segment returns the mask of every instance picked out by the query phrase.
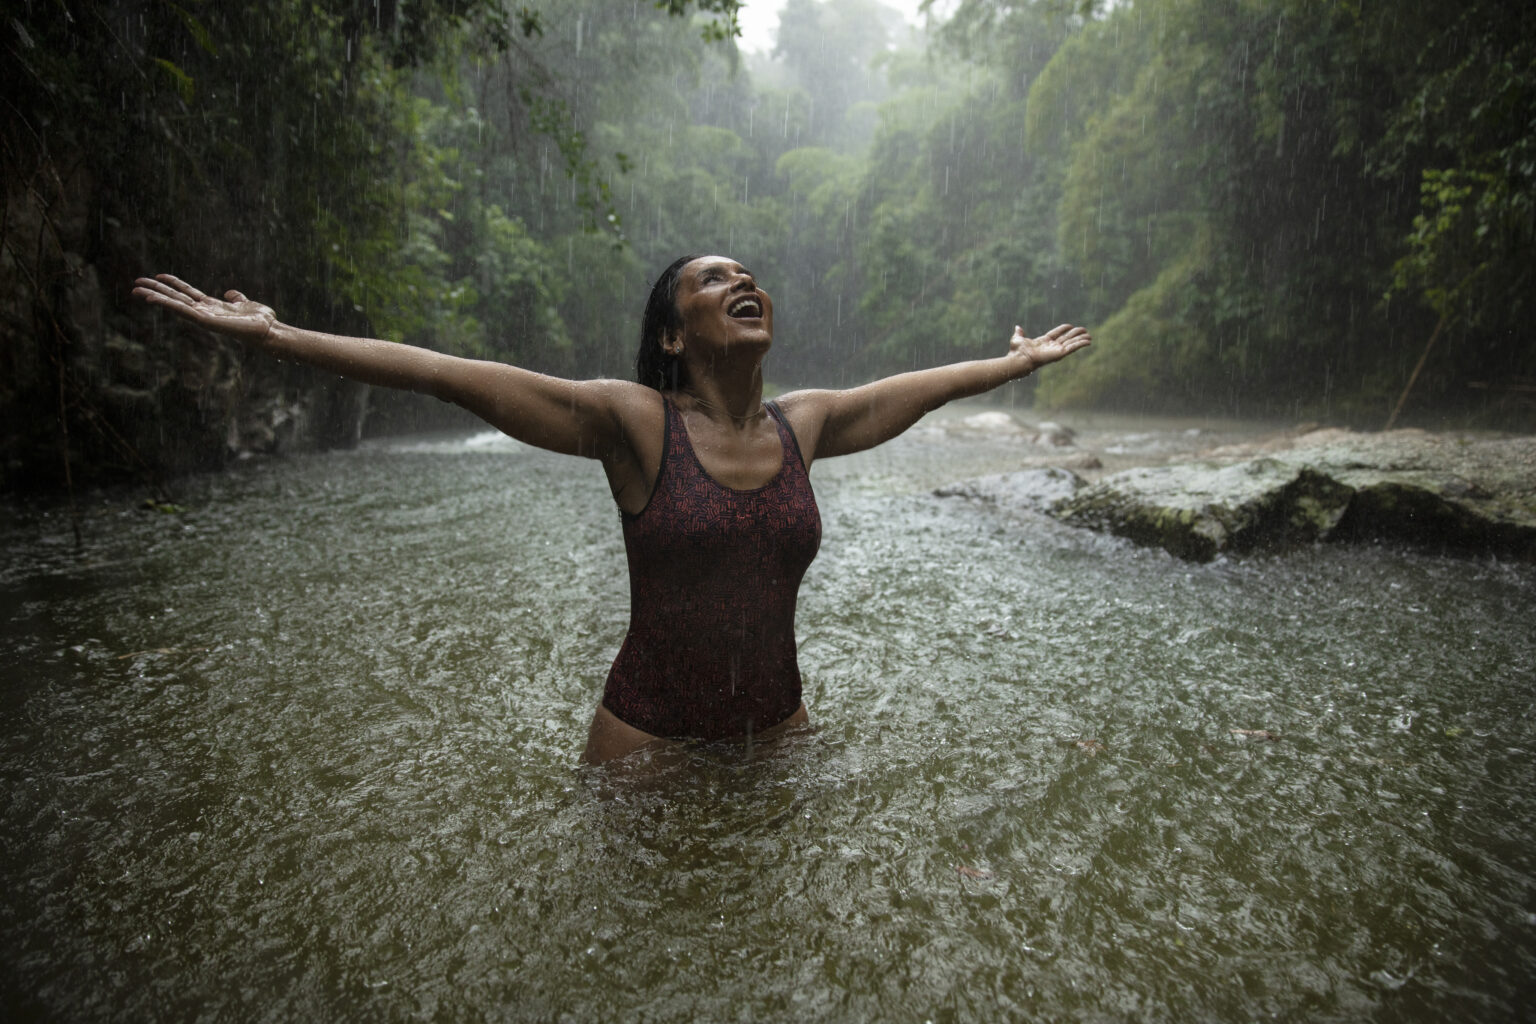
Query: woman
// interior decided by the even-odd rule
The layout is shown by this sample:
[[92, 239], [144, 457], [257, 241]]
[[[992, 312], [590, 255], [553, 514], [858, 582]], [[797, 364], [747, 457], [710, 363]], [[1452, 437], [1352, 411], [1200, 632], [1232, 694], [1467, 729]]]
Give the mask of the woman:
[[658, 279], [645, 309], [635, 383], [616, 380], [573, 381], [386, 341], [333, 336], [285, 325], [270, 309], [233, 290], [216, 299], [169, 275], [139, 279], [133, 294], [198, 324], [268, 352], [369, 384], [423, 392], [462, 406], [519, 441], [600, 461], [621, 512], [631, 577], [631, 625], [592, 721], [584, 761], [601, 762], [674, 739], [765, 738], [807, 721], [795, 651], [793, 615], [798, 585], [820, 541], [820, 519], [806, 474], [814, 460], [861, 451], [891, 439], [947, 401], [983, 393], [1090, 344], [1086, 330], [1064, 325], [1033, 339], [1016, 327], [1006, 355], [892, 376], [851, 390], [803, 390], [763, 403], [762, 362], [773, 340], [773, 303], [742, 264], [721, 256], [688, 256], [675, 261]]

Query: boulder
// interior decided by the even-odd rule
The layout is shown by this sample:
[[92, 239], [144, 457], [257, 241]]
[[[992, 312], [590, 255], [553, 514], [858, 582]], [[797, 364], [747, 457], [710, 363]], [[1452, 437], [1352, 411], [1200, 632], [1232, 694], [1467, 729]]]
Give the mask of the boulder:
[[[1207, 561], [1221, 554], [1281, 550], [1318, 541], [1388, 541], [1439, 551], [1486, 554], [1523, 561], [1536, 561], [1536, 438], [1474, 438], [1401, 431], [1373, 436], [1321, 430], [1292, 441], [1214, 451], [1196, 462], [1127, 470], [1099, 480], [1052, 504], [1047, 511], [1064, 522], [1114, 533], [1190, 560]], [[1257, 446], [1264, 453], [1246, 459]]]
[[1051, 421], [1044, 421], [1036, 425], [1036, 432], [1033, 439], [1036, 444], [1060, 447], [1069, 447], [1075, 444], [1076, 432], [1069, 427]]
[[947, 424], [948, 428], [956, 431], [1003, 436], [1015, 436], [1027, 433], [1026, 429], [1011, 414], [1001, 411], [990, 410], [973, 414]]
[[1108, 477], [1051, 506], [1048, 511], [1066, 523], [1110, 532], [1144, 545], [1162, 547], [1178, 557], [1205, 562], [1224, 552], [1242, 553], [1293, 546], [1328, 538], [1348, 509], [1351, 490], [1321, 472], [1269, 457], [1225, 466], [1201, 463], [1131, 469]]

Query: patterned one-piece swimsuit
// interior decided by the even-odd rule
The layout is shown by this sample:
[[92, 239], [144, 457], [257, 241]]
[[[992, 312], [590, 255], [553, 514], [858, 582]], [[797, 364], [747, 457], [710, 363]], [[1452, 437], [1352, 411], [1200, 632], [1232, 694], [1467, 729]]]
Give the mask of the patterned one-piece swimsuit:
[[765, 486], [739, 491], [718, 484], [705, 472], [692, 447], [678, 409], [667, 399], [663, 457], [650, 501], [639, 514], [622, 516], [630, 579], [632, 621], [607, 680], [602, 704], [622, 721], [654, 735], [675, 738], [719, 739], [761, 731], [788, 718], [801, 704], [801, 681], [796, 654], [794, 615], [799, 583], [820, 546], [820, 516], [797, 442], [774, 402], [765, 403], [784, 446], [781, 470]]

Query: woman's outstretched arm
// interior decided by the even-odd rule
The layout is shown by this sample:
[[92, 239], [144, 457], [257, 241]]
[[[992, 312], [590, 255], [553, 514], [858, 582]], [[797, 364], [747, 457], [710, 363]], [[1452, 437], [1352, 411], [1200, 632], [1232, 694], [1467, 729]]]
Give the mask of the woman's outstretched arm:
[[1006, 355], [899, 374], [848, 390], [808, 390], [785, 395], [780, 402], [795, 425], [801, 446], [811, 459], [854, 453], [875, 446], [902, 433], [925, 414], [953, 400], [978, 395], [1026, 375], [1091, 343], [1087, 329], [1064, 324], [1036, 338], [1027, 337], [1017, 325]]
[[294, 327], [279, 321], [272, 309], [231, 290], [221, 299], [210, 296], [170, 274], [137, 280], [134, 294], [195, 324], [234, 338], [281, 359], [293, 360], [367, 384], [425, 393], [459, 405], [518, 440], [561, 453], [609, 460], [623, 440], [619, 408], [635, 385], [617, 381], [570, 381], [495, 362], [467, 359], [383, 340], [337, 336]]

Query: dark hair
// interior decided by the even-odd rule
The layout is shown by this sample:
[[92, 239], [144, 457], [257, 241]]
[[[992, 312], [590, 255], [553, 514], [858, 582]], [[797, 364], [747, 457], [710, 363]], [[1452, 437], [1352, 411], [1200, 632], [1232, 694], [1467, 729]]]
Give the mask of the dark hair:
[[678, 282], [682, 269], [700, 256], [687, 254], [677, 259], [664, 270], [652, 288], [642, 318], [640, 344], [635, 363], [637, 382], [660, 391], [679, 389], [688, 385], [687, 371], [678, 358], [664, 351], [662, 344], [668, 333], [682, 329], [682, 318], [676, 303]]

